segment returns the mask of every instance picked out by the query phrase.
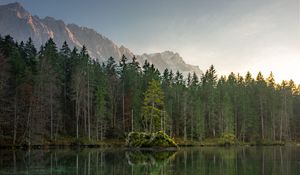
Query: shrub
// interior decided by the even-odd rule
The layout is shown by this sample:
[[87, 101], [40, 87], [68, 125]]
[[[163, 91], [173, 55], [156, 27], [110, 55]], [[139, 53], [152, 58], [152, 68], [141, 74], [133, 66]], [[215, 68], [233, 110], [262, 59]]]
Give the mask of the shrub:
[[237, 144], [237, 140], [234, 134], [230, 133], [223, 133], [220, 138], [219, 143], [219, 145], [226, 146], [233, 145]]
[[132, 147], [141, 147], [139, 148], [146, 147], [177, 147], [177, 145], [173, 139], [168, 136], [168, 135], [161, 131], [154, 133], [137, 132], [133, 132], [129, 133], [126, 139], [126, 142], [127, 146]]

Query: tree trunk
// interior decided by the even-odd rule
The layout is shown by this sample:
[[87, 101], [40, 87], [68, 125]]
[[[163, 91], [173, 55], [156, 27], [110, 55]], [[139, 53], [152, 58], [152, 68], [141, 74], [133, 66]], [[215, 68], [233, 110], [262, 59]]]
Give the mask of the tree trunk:
[[78, 140], [79, 136], [79, 100], [78, 102], [79, 98], [78, 91], [76, 93], [76, 137]]
[[86, 105], [87, 103], [85, 98], [83, 96], [84, 106], [83, 110], [84, 124], [84, 136], [86, 136], [87, 132], [87, 114], [86, 116], [87, 110]]
[[104, 128], [103, 124], [104, 125], [102, 122], [101, 127], [101, 131], [100, 140], [103, 141], [103, 136]]
[[96, 140], [99, 141], [99, 119], [97, 119], [96, 126]]
[[153, 125], [152, 127], [153, 123], [153, 112], [154, 106], [154, 102], [152, 102], [151, 116], [150, 119], [150, 134], [152, 131], [152, 129]]
[[14, 122], [13, 137], [13, 145], [17, 144], [16, 143], [17, 129], [17, 97], [15, 94], [14, 101]]
[[76, 175], [80, 174], [79, 173], [78, 170], [79, 172], [79, 157], [77, 152], [76, 157]]
[[131, 117], [131, 130], [133, 133], [134, 128], [133, 121], [133, 110], [132, 108]]
[[235, 116], [235, 135], [237, 139], [239, 135], [238, 129], [239, 125], [238, 114], [237, 109], [233, 110], [236, 112], [234, 112]]
[[285, 91], [284, 98], [284, 127], [283, 132], [284, 130], [284, 135], [283, 135], [285, 140], [287, 139], [288, 135], [288, 129], [289, 131], [288, 126], [288, 119], [287, 104], [287, 95]]
[[194, 131], [194, 127], [193, 124], [194, 126], [193, 119], [193, 113], [191, 116], [191, 141], [193, 141], [194, 134], [193, 131], [194, 133], [193, 129]]
[[[67, 114], [67, 72], [66, 61], [64, 61], [64, 114]], [[66, 132], [65, 127], [67, 123], [66, 122], [66, 116], [62, 118], [62, 122], [64, 126], [63, 127], [63, 132]]]
[[88, 123], [88, 139], [91, 140], [91, 135], [90, 120], [90, 81], [89, 66], [87, 71], [88, 73], [88, 80], [87, 84], [88, 82], [87, 93], [87, 98], [88, 102], [87, 107]]
[[279, 135], [280, 139], [279, 137], [280, 143], [282, 141], [283, 129], [283, 121], [282, 117], [283, 119], [282, 115], [284, 114], [281, 114], [280, 117], [280, 137]]
[[27, 143], [30, 148], [31, 142], [31, 117], [32, 103], [32, 99], [30, 96], [30, 100], [29, 111], [27, 117], [27, 124], [26, 129], [28, 133], [27, 132], [28, 136], [27, 135], [28, 139], [27, 137]]
[[187, 125], [186, 127], [187, 123], [186, 108], [186, 100], [184, 100], [184, 102], [183, 106], [184, 104], [183, 108], [184, 122], [184, 141], [188, 140], [187, 139]]
[[125, 104], [125, 100], [124, 89], [124, 83], [123, 81], [122, 94], [122, 120], [123, 130], [125, 133], [125, 106], [124, 108]]
[[263, 109], [263, 105], [261, 97], [260, 100], [260, 112], [261, 126], [261, 137], [264, 141], [264, 124]]
[[50, 89], [50, 137], [52, 141], [53, 138], [53, 98], [52, 85], [49, 86], [51, 86]]
[[163, 117], [162, 112], [161, 110], [161, 115], [160, 120], [161, 118], [160, 123], [160, 130], [163, 131]]

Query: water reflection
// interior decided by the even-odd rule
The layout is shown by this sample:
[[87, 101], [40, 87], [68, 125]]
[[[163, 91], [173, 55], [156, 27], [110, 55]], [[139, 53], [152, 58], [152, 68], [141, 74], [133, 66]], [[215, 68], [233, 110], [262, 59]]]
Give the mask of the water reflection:
[[165, 171], [167, 165], [171, 160], [175, 158], [175, 152], [171, 151], [160, 151], [156, 152], [150, 151], [128, 151], [130, 152], [126, 152], [126, 157], [128, 161], [128, 164], [131, 165], [132, 169], [132, 174], [149, 174], [153, 175], [166, 174]]
[[174, 152], [129, 151], [117, 149], [103, 150], [104, 149], [59, 150], [33, 150], [29, 151], [15, 150], [0, 150], [0, 174], [13, 174], [17, 175], [22, 174], [33, 174], [86, 175], [132, 175], [143, 174], [148, 175], [152, 174], [161, 175], [175, 174], [176, 175], [189, 174], [193, 175], [196, 174], [217, 175], [221, 174], [228, 175], [243, 174], [247, 175], [258, 174], [264, 175], [275, 174], [295, 175], [300, 173], [300, 147], [247, 147], [227, 148], [212, 147], [208, 148], [184, 148], [175, 153]]

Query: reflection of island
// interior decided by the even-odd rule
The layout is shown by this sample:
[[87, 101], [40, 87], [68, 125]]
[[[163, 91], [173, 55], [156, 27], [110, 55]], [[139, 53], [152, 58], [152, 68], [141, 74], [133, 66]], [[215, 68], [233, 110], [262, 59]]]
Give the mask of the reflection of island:
[[179, 148], [175, 141], [172, 138], [162, 131], [158, 131], [158, 132], [149, 133], [145, 132], [130, 132], [128, 135], [126, 139], [126, 145], [130, 148], [135, 148], [133, 149], [142, 148], [158, 148], [171, 149], [169, 148], [177, 149]]
[[133, 174], [160, 174], [164, 174], [164, 168], [170, 161], [171, 160], [175, 158], [176, 151], [129, 151], [127, 152], [126, 153], [126, 157], [129, 165], [133, 166], [132, 167]]

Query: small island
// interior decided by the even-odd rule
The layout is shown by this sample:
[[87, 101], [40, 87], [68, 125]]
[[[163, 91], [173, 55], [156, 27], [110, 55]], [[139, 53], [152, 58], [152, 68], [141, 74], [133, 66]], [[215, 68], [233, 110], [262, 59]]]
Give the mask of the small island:
[[158, 149], [156, 148], [163, 149], [170, 148], [174, 149], [178, 149], [179, 148], [178, 146], [173, 139], [163, 132], [162, 131], [158, 131], [158, 132], [151, 133], [141, 132], [130, 132], [127, 137], [126, 140], [126, 144], [129, 148], [134, 149], [138, 149], [153, 148]]

